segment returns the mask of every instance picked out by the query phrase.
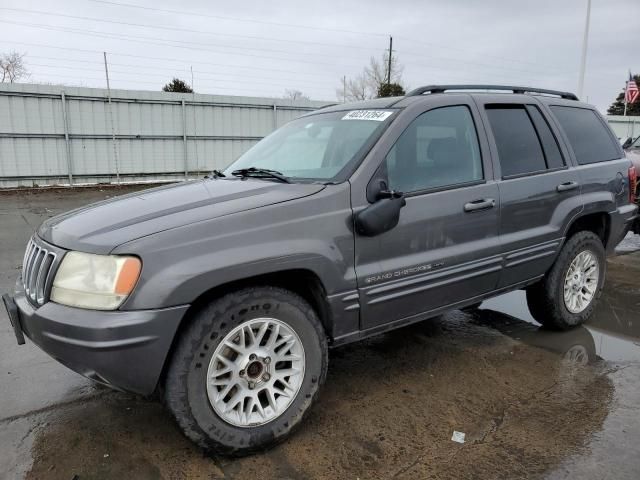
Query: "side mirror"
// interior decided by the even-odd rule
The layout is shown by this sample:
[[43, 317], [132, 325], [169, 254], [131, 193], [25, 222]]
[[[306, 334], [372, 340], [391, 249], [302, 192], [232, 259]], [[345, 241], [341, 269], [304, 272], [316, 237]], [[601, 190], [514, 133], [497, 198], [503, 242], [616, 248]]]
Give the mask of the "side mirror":
[[378, 193], [378, 200], [356, 214], [355, 221], [356, 232], [365, 236], [375, 236], [390, 230], [394, 228], [399, 222], [400, 210], [406, 205], [406, 201], [402, 192], [384, 190]]
[[622, 145], [622, 148], [626, 150], [627, 149], [630, 147], [633, 142], [633, 139], [630, 137], [626, 139]]

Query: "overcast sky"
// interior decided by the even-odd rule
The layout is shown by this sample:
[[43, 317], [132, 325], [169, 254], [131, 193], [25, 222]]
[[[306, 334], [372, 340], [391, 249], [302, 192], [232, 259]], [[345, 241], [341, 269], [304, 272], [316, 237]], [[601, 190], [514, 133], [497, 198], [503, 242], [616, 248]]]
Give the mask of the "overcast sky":
[[[102, 52], [108, 53], [112, 88], [158, 90], [175, 75], [191, 83], [190, 66], [194, 73], [195, 90], [199, 93], [262, 96], [282, 96], [285, 89], [299, 89], [313, 99], [334, 101], [342, 77], [357, 76], [372, 55], [379, 56], [388, 45], [388, 35], [394, 35], [394, 51], [404, 68], [404, 82], [411, 87], [435, 83], [490, 83], [517, 84], [576, 91], [587, 0], [427, 0], [275, 1], [253, 0], [231, 1], [103, 0], [0, 0], [0, 53], [12, 50], [26, 53], [27, 66], [32, 75], [30, 81], [105, 88]], [[640, 0], [593, 0], [584, 97], [604, 111], [622, 88], [630, 70], [640, 74], [640, 27]]]

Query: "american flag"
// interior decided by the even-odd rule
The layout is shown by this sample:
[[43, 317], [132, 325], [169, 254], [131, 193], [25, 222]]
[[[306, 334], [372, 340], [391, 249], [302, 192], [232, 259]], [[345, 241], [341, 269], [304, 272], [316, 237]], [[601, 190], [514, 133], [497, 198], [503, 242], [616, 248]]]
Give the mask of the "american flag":
[[636, 102], [640, 96], [640, 94], [637, 83], [633, 78], [631, 74], [629, 74], [629, 79], [626, 83], [625, 94], [625, 102], [631, 104]]

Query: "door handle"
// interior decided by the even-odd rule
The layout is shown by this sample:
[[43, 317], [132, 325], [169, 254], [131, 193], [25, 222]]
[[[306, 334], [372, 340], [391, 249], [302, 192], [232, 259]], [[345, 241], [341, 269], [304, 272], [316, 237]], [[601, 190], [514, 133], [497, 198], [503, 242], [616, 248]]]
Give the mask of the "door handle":
[[557, 186], [557, 191], [559, 192], [568, 191], [576, 189], [579, 185], [578, 182], [573, 181], [569, 181], [561, 184]]
[[494, 199], [488, 198], [486, 199], [481, 199], [466, 203], [464, 206], [464, 212], [471, 212], [495, 207], [496, 202]]

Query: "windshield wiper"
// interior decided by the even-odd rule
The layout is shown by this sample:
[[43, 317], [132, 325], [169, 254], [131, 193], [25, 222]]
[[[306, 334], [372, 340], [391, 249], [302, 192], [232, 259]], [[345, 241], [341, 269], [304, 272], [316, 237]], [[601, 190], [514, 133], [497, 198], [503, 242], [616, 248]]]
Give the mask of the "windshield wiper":
[[232, 171], [232, 175], [242, 177], [269, 178], [273, 178], [278, 180], [284, 183], [291, 183], [291, 181], [280, 172], [274, 170], [252, 167], [241, 169]]
[[220, 171], [216, 169], [213, 169], [210, 174], [205, 176], [205, 178], [211, 178], [215, 179], [218, 178], [222, 178], [226, 177], [226, 175]]

